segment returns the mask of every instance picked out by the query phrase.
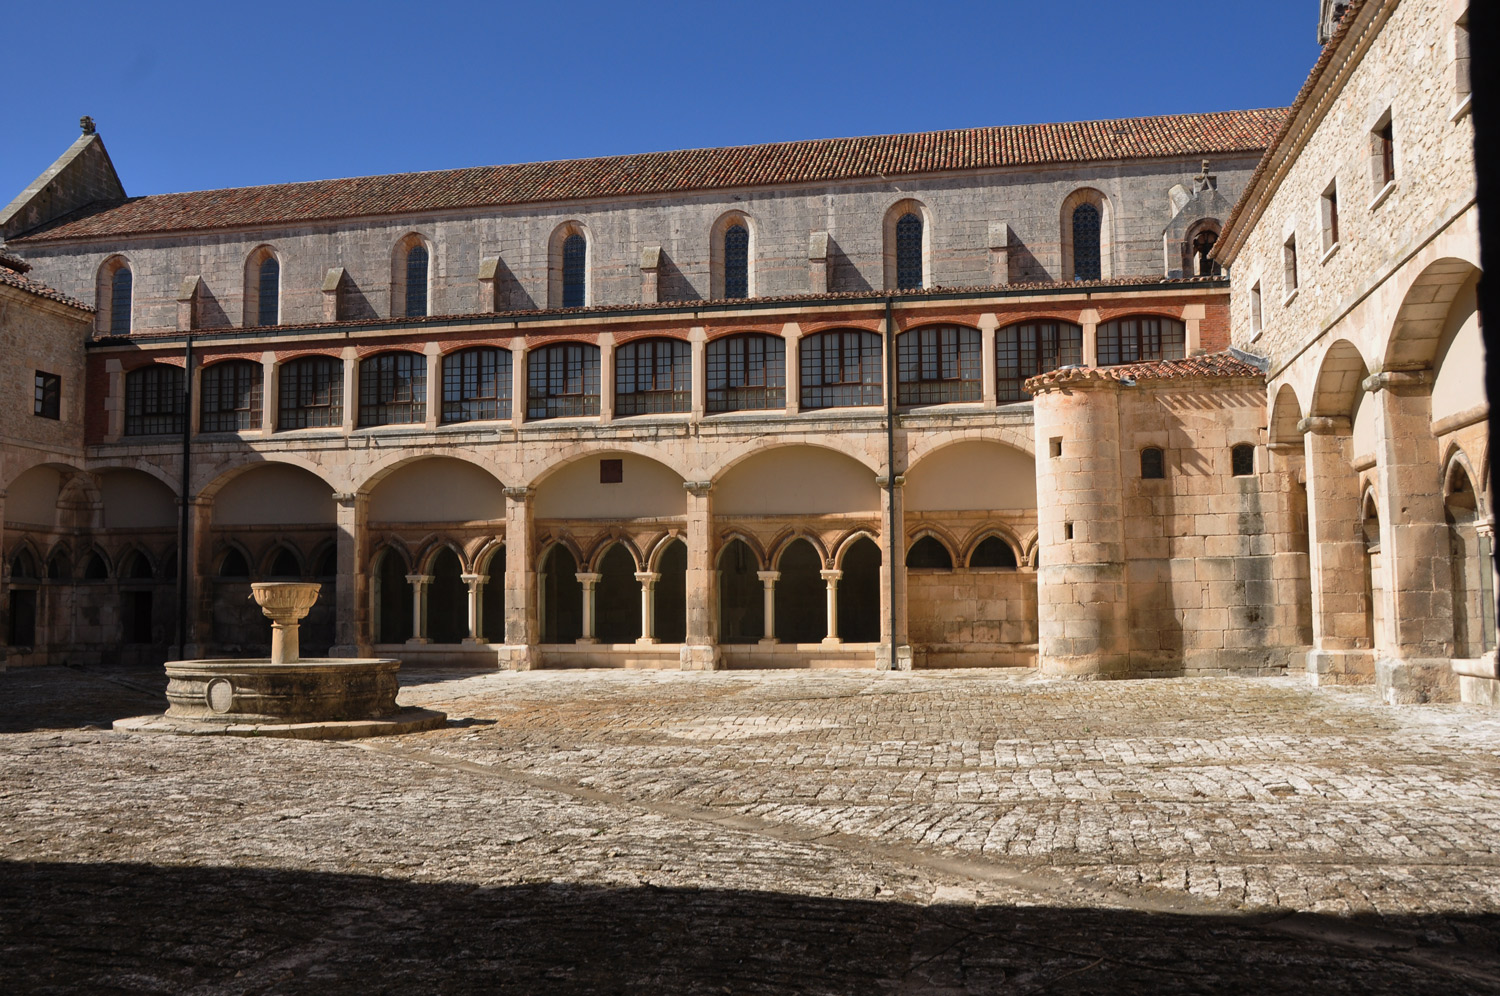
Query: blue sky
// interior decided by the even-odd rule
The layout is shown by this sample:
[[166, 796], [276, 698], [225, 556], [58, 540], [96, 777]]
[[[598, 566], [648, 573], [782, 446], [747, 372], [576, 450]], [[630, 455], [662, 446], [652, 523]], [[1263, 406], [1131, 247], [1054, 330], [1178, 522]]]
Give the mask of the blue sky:
[[0, 205], [10, 200], [78, 136], [77, 117], [93, 115], [129, 194], [134, 194], [768, 141], [1273, 106], [1290, 102], [1316, 57], [1317, 0], [1231, 0], [1214, 4], [1156, 0], [1024, 0], [891, 2], [625, 3], [391, 2], [107, 3], [56, 1], [7, 5], [6, 125], [0, 139]]

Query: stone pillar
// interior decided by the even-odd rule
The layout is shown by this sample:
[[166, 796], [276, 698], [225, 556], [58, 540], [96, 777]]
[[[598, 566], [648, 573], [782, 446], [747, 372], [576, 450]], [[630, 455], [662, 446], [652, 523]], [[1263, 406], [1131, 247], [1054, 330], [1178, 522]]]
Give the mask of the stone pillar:
[[777, 644], [775, 622], [775, 585], [780, 576], [780, 571], [760, 571], [756, 574], [763, 584], [764, 612], [764, 622], [763, 637], [759, 642], [766, 645]]
[[513, 670], [529, 670], [541, 664], [536, 647], [538, 640], [538, 618], [536, 600], [536, 576], [533, 552], [534, 489], [525, 487], [508, 487], [503, 490], [507, 500], [505, 547], [506, 557], [504, 581], [505, 627], [504, 644], [499, 650], [500, 664]]
[[981, 366], [982, 404], [986, 407], [995, 407], [997, 402], [996, 349], [997, 351], [996, 332], [999, 323], [996, 315], [992, 313], [981, 314], [978, 324], [981, 335]]
[[369, 572], [365, 569], [367, 536], [368, 495], [354, 493], [335, 493], [337, 528], [336, 632], [335, 645], [331, 650], [331, 656], [349, 658], [368, 657], [373, 655], [369, 615]]
[[691, 356], [690, 366], [691, 382], [690, 421], [700, 422], [706, 414], [706, 383], [707, 379], [706, 364], [706, 330], [699, 325], [690, 330], [689, 337]]
[[503, 307], [497, 299], [496, 292], [497, 278], [501, 260], [497, 257], [486, 257], [481, 259], [478, 274], [478, 289], [477, 312], [484, 313], [506, 310], [510, 304], [508, 300]]
[[342, 428], [345, 433], [351, 432], [358, 425], [359, 377], [359, 360], [355, 347], [349, 346], [342, 351], [343, 374]]
[[1121, 383], [1091, 371], [1082, 371], [1065, 381], [1043, 386], [1034, 401], [1037, 463], [1038, 531], [1039, 670], [1044, 674], [1077, 677], [1125, 676], [1130, 670], [1129, 608], [1124, 557], [1123, 494], [1119, 413]]
[[1185, 356], [1192, 356], [1199, 355], [1206, 352], [1201, 340], [1201, 324], [1207, 315], [1206, 305], [1201, 304], [1184, 305], [1183, 316], [1185, 327]]
[[437, 342], [428, 342], [425, 347], [426, 364], [425, 405], [425, 426], [430, 430], [436, 429], [440, 422], [442, 403], [442, 359]]
[[261, 431], [264, 436], [271, 436], [276, 429], [279, 412], [279, 370], [275, 352], [267, 351], [262, 354], [261, 360], [263, 381], [262, 386], [262, 416]]
[[527, 347], [524, 335], [511, 338], [510, 347], [512, 362], [512, 380], [511, 421], [514, 429], [519, 430], [525, 422], [528, 404], [527, 355]]
[[482, 613], [482, 600], [486, 579], [485, 575], [465, 574], [460, 576], [468, 588], [468, 636], [462, 642], [466, 645], [483, 645], [489, 643], [483, 632]]
[[344, 267], [334, 267], [327, 270], [321, 287], [322, 301], [322, 321], [327, 322], [335, 322], [341, 319], [341, 297], [345, 271]]
[[1298, 424], [1304, 440], [1304, 468], [1308, 501], [1309, 567], [1311, 578], [1313, 646], [1306, 664], [1313, 683], [1369, 683], [1372, 675], [1369, 632], [1370, 607], [1367, 600], [1365, 572], [1366, 553], [1361, 530], [1361, 512], [1358, 476], [1353, 472], [1351, 424], [1347, 417], [1306, 417]]
[[827, 630], [826, 637], [821, 641], [825, 645], [837, 645], [842, 642], [838, 634], [838, 623], [837, 586], [842, 577], [842, 571], [835, 569], [826, 569], [821, 571], [820, 575], [825, 582], [826, 598]]
[[1097, 331], [1100, 317], [1096, 309], [1084, 309], [1080, 314], [1080, 323], [1082, 327], [1082, 364], [1086, 367], [1094, 367], [1098, 366]]
[[683, 483], [687, 492], [685, 541], [687, 546], [686, 589], [686, 627], [685, 642], [680, 654], [680, 667], [685, 670], [713, 670], [718, 666], [720, 655], [716, 642], [718, 626], [717, 572], [714, 568], [712, 549], [712, 483], [707, 481]]
[[406, 576], [406, 580], [411, 584], [413, 603], [413, 637], [408, 640], [408, 644], [420, 645], [430, 643], [427, 633], [427, 587], [434, 579], [432, 575], [411, 574]]
[[905, 565], [904, 500], [904, 476], [897, 475], [893, 492], [889, 485], [889, 479], [883, 476], [875, 480], [881, 491], [881, 528], [884, 539], [880, 572], [880, 596], [881, 600], [880, 645], [877, 650], [877, 667], [882, 670], [910, 670], [913, 665], [913, 655], [908, 635], [907, 576]]
[[600, 573], [580, 572], [574, 575], [582, 587], [582, 635], [577, 642], [583, 644], [596, 644], [596, 594], [597, 584], [601, 578]]
[[117, 359], [105, 359], [107, 389], [104, 405], [106, 413], [106, 425], [104, 442], [117, 442], [123, 433], [124, 421], [124, 408], [125, 376], [122, 362]]
[[212, 553], [212, 502], [207, 499], [196, 497], [189, 500], [189, 550], [179, 552], [179, 557], [183, 557], [189, 584], [188, 621], [185, 629], [187, 645], [179, 650], [182, 659], [200, 659], [209, 656], [213, 630]]
[[634, 576], [641, 585], [641, 636], [636, 642], [641, 645], [652, 645], [657, 643], [654, 632], [655, 583], [660, 580], [660, 572], [636, 572]]
[[800, 326], [795, 323], [787, 323], [783, 325], [782, 333], [785, 349], [785, 393], [786, 397], [785, 412], [788, 416], [800, 413], [800, 343], [801, 333]]
[[614, 416], [615, 394], [615, 375], [614, 371], [615, 357], [614, 336], [607, 333], [600, 333], [596, 339], [600, 353], [600, 411], [599, 418], [601, 422], [610, 422]]

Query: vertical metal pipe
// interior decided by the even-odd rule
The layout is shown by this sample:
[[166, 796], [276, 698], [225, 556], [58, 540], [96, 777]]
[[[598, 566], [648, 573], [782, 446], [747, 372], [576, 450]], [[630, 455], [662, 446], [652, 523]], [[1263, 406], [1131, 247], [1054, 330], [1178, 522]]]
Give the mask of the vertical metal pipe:
[[177, 575], [177, 646], [179, 654], [186, 656], [189, 631], [188, 608], [190, 604], [189, 590], [191, 546], [190, 525], [191, 510], [191, 457], [193, 341], [190, 334], [185, 342], [182, 402], [182, 433], [181, 496], [178, 538]]
[[893, 321], [893, 300], [888, 295], [885, 304], [885, 329], [887, 401], [886, 412], [888, 512], [886, 553], [889, 594], [890, 654], [889, 666], [893, 670], [897, 669], [897, 621], [898, 617], [896, 573], [897, 569], [897, 548], [895, 444], [895, 425], [898, 387], [896, 365], [896, 336]]

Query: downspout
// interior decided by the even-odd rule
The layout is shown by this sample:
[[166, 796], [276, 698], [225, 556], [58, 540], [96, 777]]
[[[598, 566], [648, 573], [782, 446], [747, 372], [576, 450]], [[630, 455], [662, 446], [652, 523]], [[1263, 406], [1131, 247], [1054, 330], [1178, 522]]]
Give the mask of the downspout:
[[897, 540], [898, 536], [896, 491], [895, 450], [895, 424], [897, 404], [896, 335], [893, 320], [893, 298], [888, 295], [885, 301], [885, 349], [887, 397], [886, 413], [888, 510], [886, 527], [887, 539], [890, 643], [889, 652], [889, 666], [892, 671], [899, 668], [897, 648]]
[[191, 461], [192, 392], [193, 341], [190, 334], [186, 339], [182, 403], [183, 420], [182, 429], [181, 486], [182, 490], [178, 534], [177, 579], [177, 652], [185, 657], [187, 652], [190, 563], [190, 530], [191, 502], [190, 483]]

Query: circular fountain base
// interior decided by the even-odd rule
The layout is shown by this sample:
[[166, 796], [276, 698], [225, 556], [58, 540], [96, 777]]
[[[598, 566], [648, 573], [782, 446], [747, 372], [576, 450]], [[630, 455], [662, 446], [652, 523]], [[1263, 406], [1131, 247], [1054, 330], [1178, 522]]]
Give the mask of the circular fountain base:
[[445, 713], [396, 705], [398, 660], [387, 659], [330, 659], [277, 663], [262, 659], [175, 661], [166, 663], [168, 709], [164, 715], [136, 717], [115, 722], [114, 729], [124, 732], [286, 737], [308, 739], [342, 739], [413, 732], [441, 727], [446, 721]]

